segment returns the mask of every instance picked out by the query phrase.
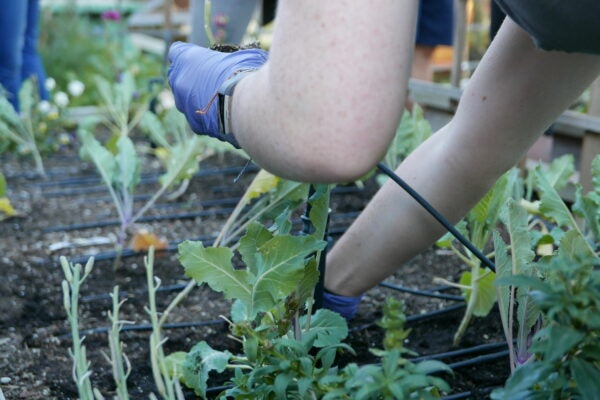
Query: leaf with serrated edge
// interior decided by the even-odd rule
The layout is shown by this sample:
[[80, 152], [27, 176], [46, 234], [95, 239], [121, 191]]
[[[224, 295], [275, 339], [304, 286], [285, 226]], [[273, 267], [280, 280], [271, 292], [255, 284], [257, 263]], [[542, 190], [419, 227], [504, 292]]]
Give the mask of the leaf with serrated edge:
[[[473, 309], [473, 315], [482, 317], [488, 315], [496, 301], [496, 290], [494, 284], [495, 274], [488, 271], [480, 267], [478, 272], [479, 279], [477, 284], [478, 286], [478, 294], [475, 305]], [[468, 286], [471, 285], [472, 275], [471, 277], [471, 272], [465, 272], [461, 277], [460, 284]], [[464, 290], [463, 292], [468, 302], [472, 292], [471, 290]], [[481, 277], [486, 271], [489, 272], [482, 280]]]
[[252, 222], [248, 227], [244, 236], [240, 239], [238, 251], [242, 257], [242, 259], [246, 265], [253, 265], [257, 262], [255, 257], [259, 247], [273, 238], [273, 234], [261, 224], [257, 222]]
[[318, 347], [323, 347], [335, 345], [339, 343], [347, 337], [348, 333], [348, 327], [344, 318], [336, 313], [326, 309], [319, 309], [312, 317], [308, 316], [304, 316], [301, 318], [300, 325], [304, 326], [306, 317], [311, 317], [311, 328], [303, 333], [302, 342], [307, 343], [314, 341], [313, 346]]
[[597, 400], [600, 393], [600, 370], [592, 364], [583, 360], [577, 358], [571, 361], [571, 369], [574, 380], [581, 395], [583, 400]]
[[197, 344], [191, 349], [186, 358], [183, 365], [183, 376], [185, 384], [195, 390], [196, 394], [206, 398], [207, 382], [210, 371], [215, 371], [219, 373], [223, 372], [226, 368], [229, 361], [232, 355], [227, 351], [223, 352], [212, 349], [206, 342], [202, 341]]
[[248, 272], [234, 269], [231, 261], [233, 254], [231, 250], [227, 248], [205, 248], [201, 242], [185, 241], [179, 245], [179, 259], [185, 269], [186, 275], [194, 279], [200, 283], [207, 283], [214, 291], [223, 292], [224, 296], [229, 299], [239, 299], [248, 304], [250, 300], [251, 290], [250, 286], [247, 281]]
[[278, 301], [290, 294], [296, 287], [298, 281], [302, 278], [305, 259], [308, 255], [324, 248], [325, 242], [316, 240], [310, 236], [296, 236], [284, 235], [275, 237], [261, 246], [256, 257], [256, 264], [248, 266], [253, 275], [254, 279], [250, 282], [252, 287], [251, 300], [249, 311], [249, 318], [253, 318], [259, 312], [269, 310]]
[[311, 207], [309, 217], [315, 230], [314, 235], [320, 239], [324, 237], [329, 212], [330, 186], [321, 184], [319, 185], [315, 185], [315, 192], [309, 200]]
[[570, 212], [558, 193], [549, 183], [541, 169], [537, 168], [534, 171], [538, 188], [541, 193], [541, 200], [539, 209], [541, 213], [553, 219], [560, 227], [575, 228], [575, 223]]
[[574, 156], [571, 154], [565, 154], [563, 156], [553, 159], [545, 173], [547, 179], [554, 189], [558, 191], [562, 189], [567, 185], [568, 181], [575, 172]]
[[129, 193], [133, 193], [135, 187], [139, 180], [140, 175], [139, 168], [139, 159], [136, 153], [134, 145], [130, 138], [126, 136], [123, 136], [118, 139], [117, 143], [118, 153], [115, 159], [116, 161], [119, 172], [119, 185]]

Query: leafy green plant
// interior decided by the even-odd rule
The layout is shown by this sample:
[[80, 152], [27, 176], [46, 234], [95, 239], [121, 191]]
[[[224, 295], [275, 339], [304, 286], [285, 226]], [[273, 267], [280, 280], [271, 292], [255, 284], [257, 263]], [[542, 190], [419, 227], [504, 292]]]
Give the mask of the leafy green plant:
[[103, 119], [103, 123], [109, 128], [113, 135], [113, 140], [118, 140], [119, 137], [128, 136], [138, 124], [147, 109], [148, 99], [149, 94], [143, 95], [138, 91], [136, 91], [136, 84], [132, 74], [127, 71], [120, 73], [116, 81], [111, 81], [99, 75], [94, 76], [95, 86], [100, 96], [100, 105], [107, 115]]
[[[172, 162], [168, 165], [167, 170], [160, 180], [160, 188], [135, 212], [134, 207], [134, 192], [140, 178], [140, 160], [134, 143], [128, 135], [119, 136], [115, 143], [109, 141], [103, 146], [94, 136], [93, 131], [96, 127], [97, 119], [91, 118], [80, 123], [78, 133], [81, 143], [80, 153], [82, 158], [91, 160], [95, 166], [110, 194], [117, 211], [121, 223], [118, 233], [117, 250], [122, 251], [128, 231], [132, 231], [136, 223], [155, 203], [162, 196], [176, 183], [189, 176], [197, 167], [192, 165], [213, 154], [212, 150], [206, 146], [205, 141], [192, 139], [186, 146], [180, 144], [176, 153], [172, 153]], [[161, 125], [154, 126], [157, 131]]]
[[65, 257], [61, 257], [60, 262], [66, 279], [62, 281], [63, 303], [71, 329], [72, 343], [72, 347], [69, 351], [74, 363], [73, 372], [73, 378], [77, 386], [79, 398], [83, 400], [91, 400], [99, 398], [97, 390], [92, 388], [90, 379], [91, 371], [89, 370], [90, 364], [87, 359], [86, 352], [86, 348], [83, 343], [84, 339], [79, 335], [79, 323], [78, 317], [80, 288], [82, 284], [89, 275], [93, 267], [94, 259], [90, 258], [83, 269], [80, 264], [74, 265], [68, 262]]
[[[94, 259], [90, 258], [83, 269], [79, 264], [74, 265], [68, 262], [66, 258], [62, 257], [60, 262], [66, 279], [62, 282], [63, 296], [63, 301], [71, 331], [73, 345], [69, 352], [73, 360], [73, 378], [77, 387], [79, 398], [83, 400], [105, 400], [100, 391], [92, 386], [91, 377], [91, 365], [87, 358], [84, 341], [79, 332], [79, 299], [81, 286], [89, 276], [93, 268]], [[150, 354], [153, 376], [159, 395], [166, 400], [181, 400], [185, 398], [179, 382], [171, 377], [175, 367], [164, 357], [163, 345], [166, 340], [162, 336], [156, 306], [156, 291], [160, 285], [160, 280], [154, 276], [154, 250], [151, 246], [148, 255], [144, 260], [148, 285], [149, 302], [147, 309], [151, 319], [153, 329], [150, 338]], [[121, 306], [125, 300], [119, 300], [119, 286], [115, 286], [111, 294], [112, 300], [112, 311], [107, 312], [111, 324], [108, 339], [110, 353], [104, 356], [111, 366], [113, 378], [116, 388], [116, 392], [118, 400], [126, 400], [130, 398], [127, 381], [131, 371], [131, 366], [128, 358], [124, 353], [120, 335], [123, 325], [131, 322], [121, 320], [119, 316]], [[149, 399], [158, 399], [154, 393], [150, 393]]]
[[[441, 379], [427, 375], [444, 369], [441, 363], [422, 363], [415, 365], [402, 358], [402, 354], [408, 352], [403, 347], [387, 349], [381, 353], [383, 360], [382, 365], [359, 366], [351, 364], [341, 369], [334, 365], [337, 351], [353, 351], [343, 341], [348, 332], [346, 321], [336, 313], [322, 309], [313, 314], [311, 310], [314, 290], [318, 278], [317, 261], [325, 244], [322, 240], [326, 223], [329, 192], [328, 186], [319, 185], [310, 199], [310, 217], [315, 233], [298, 236], [290, 235], [291, 224], [276, 218], [271, 230], [256, 221], [248, 223], [246, 233], [235, 247], [246, 268], [233, 267], [233, 250], [226, 247], [205, 248], [200, 242], [184, 242], [179, 246], [180, 258], [187, 275], [199, 283], [205, 283], [232, 301], [230, 326], [231, 338], [241, 345], [244, 355], [235, 355], [230, 352], [213, 349], [205, 342], [200, 342], [187, 353], [177, 352], [168, 357], [178, 377], [199, 396], [206, 397], [209, 374], [230, 371], [232, 387], [224, 391], [219, 398], [248, 399], [252, 398], [363, 399], [390, 398], [394, 396], [421, 396], [418, 398], [438, 398], [440, 390], [448, 389]], [[399, 335], [403, 330], [403, 317], [390, 315], [387, 320], [391, 335]], [[261, 192], [274, 184], [266, 174], [255, 187]], [[289, 212], [285, 208], [282, 215], [289, 217]]]
[[[432, 134], [432, 129], [430, 124], [425, 118], [421, 107], [415, 103], [411, 112], [405, 110], [397, 129], [395, 137], [390, 145], [386, 154], [382, 161], [388, 166], [395, 167]], [[381, 174], [377, 176], [377, 182], [381, 185], [388, 179], [386, 175]]]
[[[52, 12], [48, 10], [42, 14], [40, 34], [40, 50], [47, 74], [55, 79], [58, 87], [66, 88], [71, 81], [81, 81], [88, 89], [94, 86], [95, 76], [99, 75], [110, 82], [114, 81], [121, 72], [128, 71], [134, 76], [137, 88], [146, 88], [151, 80], [162, 76], [163, 63], [161, 56], [144, 52], [134, 45], [127, 31], [125, 15], [119, 20], [99, 20], [82, 13], [78, 13], [75, 6], [64, 12]], [[102, 101], [98, 91], [87, 90], [80, 96], [71, 100], [71, 106], [83, 106], [96, 105]]]
[[[522, 202], [523, 207], [516, 203], [509, 203], [503, 217], [509, 240], [507, 245], [499, 235], [494, 236], [498, 273], [499, 305], [504, 328], [510, 348], [512, 374], [504, 389], [496, 392], [493, 398], [571, 398], [579, 396], [590, 399], [599, 392], [597, 384], [600, 373], [597, 343], [600, 325], [594, 313], [600, 302], [597, 266], [600, 260], [596, 252], [599, 239], [597, 225], [600, 218], [600, 204], [597, 200], [600, 187], [600, 157], [596, 157], [592, 167], [594, 189], [584, 196], [581, 186], [577, 184], [575, 200], [571, 212], [557, 191], [570, 175], [572, 159], [558, 160], [557, 165], [549, 171], [567, 171], [559, 174], [545, 173], [540, 166], [532, 170], [534, 190], [540, 198], [533, 202]], [[525, 210], [535, 214], [535, 218], [555, 227], [540, 235], [528, 228], [528, 215]], [[541, 246], [551, 246], [558, 250], [537, 254], [542, 258], [535, 262], [535, 250]], [[515, 349], [512, 344], [514, 323], [518, 324]]]
[[[486, 316], [491, 310], [496, 301], [496, 293], [494, 285], [495, 275], [490, 269], [481, 266], [481, 260], [455, 240], [449, 232], [436, 243], [438, 247], [451, 249], [470, 269], [462, 274], [459, 285], [444, 279], [436, 278], [436, 282], [441, 282], [460, 288], [467, 301], [466, 311], [454, 337], [454, 343], [459, 344], [473, 316]], [[457, 229], [478, 248], [482, 249], [487, 246], [499, 220], [500, 211], [502, 207], [513, 195], [518, 178], [518, 171], [513, 169], [500, 178], [493, 187], [467, 215], [464, 219], [457, 224]]]
[[188, 186], [191, 179], [200, 169], [200, 162], [216, 154], [233, 150], [230, 145], [221, 145], [221, 142], [208, 139], [204, 136], [194, 134], [189, 127], [183, 114], [172, 108], [165, 112], [162, 118], [149, 111], [145, 112], [141, 118], [140, 125], [141, 130], [145, 132], [156, 146], [153, 152], [162, 163], [165, 173], [158, 179], [162, 185], [167, 184], [170, 189], [176, 184], [181, 186], [168, 196], [169, 201], [175, 199], [184, 193]]
[[600, 389], [600, 272], [597, 267], [600, 260], [587, 251], [588, 243], [574, 231], [569, 231], [563, 238], [556, 255], [542, 259], [537, 268], [548, 278], [542, 281], [534, 277], [521, 275], [503, 279], [501, 283], [515, 285], [518, 289], [525, 288], [534, 305], [540, 310], [544, 318], [545, 327], [537, 332], [530, 341], [531, 361], [517, 368], [508, 380], [504, 388], [496, 391], [492, 394], [492, 399], [566, 399], [579, 398], [587, 400], [596, 399]]
[[34, 88], [34, 82], [32, 78], [23, 83], [19, 92], [20, 109], [20, 113], [16, 112], [12, 105], [5, 96], [0, 96], [0, 136], [3, 140], [0, 144], [0, 150], [6, 150], [12, 144], [17, 146], [17, 150], [23, 154], [30, 154], [33, 156], [37, 172], [42, 176], [45, 176], [45, 170], [41, 153], [41, 149], [47, 138], [44, 131], [39, 129], [39, 125], [43, 118], [37, 107], [39, 99]]

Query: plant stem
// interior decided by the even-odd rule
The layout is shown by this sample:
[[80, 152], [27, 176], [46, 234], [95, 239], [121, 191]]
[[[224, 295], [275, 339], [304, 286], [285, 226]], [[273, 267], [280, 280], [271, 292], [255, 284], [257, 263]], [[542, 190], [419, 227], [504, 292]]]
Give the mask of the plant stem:
[[80, 338], [78, 322], [78, 308], [80, 287], [91, 271], [93, 264], [93, 258], [89, 259], [86, 265], [82, 277], [82, 269], [80, 264], [74, 265], [70, 264], [65, 257], [61, 257], [60, 261], [66, 278], [62, 283], [63, 295], [63, 303], [71, 329], [72, 341], [72, 348], [70, 353], [74, 363], [73, 370], [73, 378], [76, 384], [78, 390], [79, 398], [83, 400], [93, 400], [94, 397], [90, 379], [91, 372], [89, 370], [90, 363], [87, 360], [86, 353], [86, 349], [83, 344], [84, 338]]
[[[127, 383], [127, 379], [131, 371], [131, 366], [127, 358], [122, 351], [122, 344], [119, 337], [121, 329], [123, 323], [119, 320], [120, 308], [124, 301], [119, 301], [119, 290], [118, 286], [115, 286], [111, 295], [113, 303], [113, 308], [112, 312], [109, 312], [109, 317], [112, 323], [112, 327], [109, 336], [110, 359], [113, 371], [113, 376], [116, 386], [117, 395], [119, 400], [128, 400], [129, 398]], [[125, 364], [128, 368], [123, 368]]]
[[160, 280], [154, 276], [153, 270], [154, 264], [154, 248], [152, 245], [148, 251], [148, 255], [144, 260], [146, 271], [148, 289], [149, 303], [147, 311], [150, 316], [152, 327], [152, 333], [150, 337], [150, 354], [153, 377], [158, 391], [164, 398], [171, 399], [175, 399], [174, 386], [170, 378], [166, 367], [163, 346], [167, 339], [162, 337], [161, 326], [159, 322], [156, 304], [156, 291], [160, 286]]
[[212, 32], [211, 21], [211, 10], [212, 4], [211, 0], [205, 0], [204, 15], [204, 23], [205, 33], [207, 37], [209, 43], [209, 47], [215, 44], [214, 36]]
[[471, 269], [471, 291], [467, 305], [466, 311], [454, 337], [454, 345], [458, 345], [460, 342], [469, 324], [473, 314], [474, 309], [478, 299], [479, 289], [479, 285], [478, 281], [479, 275], [479, 263], [475, 263]]

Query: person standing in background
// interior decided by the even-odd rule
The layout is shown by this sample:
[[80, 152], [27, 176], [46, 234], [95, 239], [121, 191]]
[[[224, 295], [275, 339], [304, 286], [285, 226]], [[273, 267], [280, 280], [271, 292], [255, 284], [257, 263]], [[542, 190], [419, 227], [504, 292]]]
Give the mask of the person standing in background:
[[34, 76], [37, 82], [41, 99], [48, 100], [48, 93], [44, 86], [46, 76], [44, 66], [37, 47], [39, 32], [39, 21], [40, 9], [39, 0], [17, 0], [4, 2], [0, 8], [0, 82], [8, 99], [15, 109], [19, 111], [19, 104], [18, 95], [22, 82]]
[[453, 41], [454, 14], [453, 9], [453, 0], [420, 0], [417, 23], [415, 45], [415, 50], [413, 56], [412, 78], [428, 81], [433, 81], [433, 75], [432, 65], [435, 48], [440, 45], [451, 46]]

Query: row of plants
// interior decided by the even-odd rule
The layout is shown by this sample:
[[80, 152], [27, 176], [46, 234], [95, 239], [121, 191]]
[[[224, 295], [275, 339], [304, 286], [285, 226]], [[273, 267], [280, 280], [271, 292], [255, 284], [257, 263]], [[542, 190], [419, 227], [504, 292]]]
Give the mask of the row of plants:
[[[342, 318], [327, 310], [313, 310], [319, 255], [323, 250], [330, 186], [317, 186], [310, 197], [310, 217], [314, 230], [308, 235], [293, 234], [291, 219], [293, 213], [309, 194], [307, 185], [286, 181], [260, 171], [211, 248], [200, 242], [184, 242], [179, 247], [179, 259], [191, 281], [162, 316], [155, 319], [151, 351], [160, 355], [152, 364], [159, 394], [164, 398], [181, 398], [181, 382], [206, 398], [209, 374], [222, 373], [229, 377], [230, 384], [220, 398], [277, 398], [437, 398], [451, 390], [438, 374], [449, 369], [440, 363], [413, 364], [406, 357], [403, 341], [408, 333], [403, 329], [401, 306], [389, 304], [381, 325], [388, 331], [383, 351], [373, 350], [383, 361], [377, 365], [335, 365], [335, 357], [340, 351], [353, 352], [346, 343], [347, 325]], [[593, 398], [598, 393], [600, 360], [597, 342], [600, 325], [597, 318], [600, 301], [597, 248], [600, 219], [600, 156], [593, 164], [595, 190], [585, 194], [576, 183], [575, 200], [570, 208], [561, 198], [558, 192], [570, 184], [574, 169], [572, 156], [564, 156], [545, 168], [539, 166], [523, 177], [517, 169], [509, 170], [456, 228], [480, 248], [488, 248], [496, 266], [496, 273], [481, 266], [481, 261], [450, 237], [443, 237], [437, 244], [455, 252], [468, 267], [457, 287], [463, 291], [467, 304], [465, 316], [456, 335], [457, 344], [474, 316], [486, 316], [497, 303], [508, 345], [513, 373], [505, 386], [491, 394], [494, 399], [535, 398]], [[205, 283], [233, 302], [229, 322], [232, 341], [239, 342], [240, 354], [214, 349], [202, 341], [188, 351], [165, 356], [160, 348], [167, 339], [161, 327], [169, 313], [196, 285]], [[426, 138], [427, 129], [418, 110], [412, 115], [406, 114], [398, 133], [410, 141], [410, 135]], [[150, 294], [158, 286], [149, 279]], [[400, 160], [410, 147], [395, 154]], [[232, 263], [238, 254], [244, 265]]]

